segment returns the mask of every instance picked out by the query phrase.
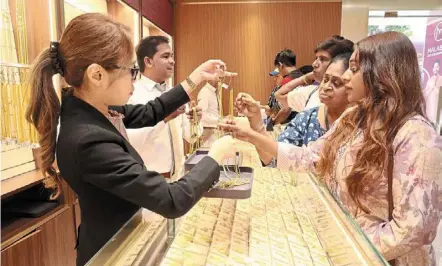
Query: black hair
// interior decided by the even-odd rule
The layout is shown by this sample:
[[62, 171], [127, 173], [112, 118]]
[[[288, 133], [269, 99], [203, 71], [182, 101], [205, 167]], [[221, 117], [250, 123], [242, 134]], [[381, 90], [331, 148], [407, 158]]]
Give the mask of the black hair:
[[274, 65], [277, 66], [281, 63], [282, 64], [289, 67], [296, 66], [296, 55], [292, 50], [288, 49], [283, 49], [285, 50], [282, 50], [275, 56]]
[[299, 71], [303, 74], [307, 74], [313, 71], [313, 69], [312, 65], [305, 65], [301, 67], [300, 66]]
[[332, 60], [329, 65], [330, 65], [334, 63], [339, 62], [341, 61], [344, 65], [344, 69], [347, 70], [349, 67], [349, 61], [351, 57], [352, 53], [350, 52], [348, 53], [342, 53], [335, 56]]
[[354, 43], [351, 41], [341, 36], [337, 35], [333, 35], [333, 36], [322, 42], [316, 47], [314, 52], [316, 53], [319, 51], [324, 51], [328, 52], [331, 56], [333, 58], [339, 54], [344, 53], [352, 53], [354, 50]]
[[153, 57], [158, 51], [157, 47], [162, 44], [164, 43], [168, 44], [169, 43], [169, 39], [167, 37], [163, 36], [150, 36], [141, 40], [139, 44], [136, 49], [137, 61], [138, 65], [140, 69], [140, 72], [144, 72], [145, 68], [144, 59], [146, 57], [153, 58]]

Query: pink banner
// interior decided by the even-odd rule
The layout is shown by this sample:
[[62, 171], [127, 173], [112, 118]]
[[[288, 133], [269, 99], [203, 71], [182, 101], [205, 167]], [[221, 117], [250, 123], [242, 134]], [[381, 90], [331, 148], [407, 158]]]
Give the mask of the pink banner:
[[431, 121], [438, 124], [442, 117], [441, 107], [442, 105], [442, 101], [439, 105], [439, 99], [442, 94], [440, 94], [442, 83], [442, 65], [441, 67], [442, 59], [442, 19], [432, 20], [427, 26], [423, 65], [424, 71], [423, 83], [424, 85], [424, 95], [426, 102], [426, 114]]

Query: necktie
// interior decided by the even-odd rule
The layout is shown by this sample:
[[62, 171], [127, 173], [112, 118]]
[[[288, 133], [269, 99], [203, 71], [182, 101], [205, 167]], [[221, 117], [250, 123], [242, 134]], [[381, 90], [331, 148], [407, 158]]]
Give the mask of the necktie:
[[219, 114], [219, 98], [218, 89], [215, 90], [215, 91], [217, 103], [217, 111]]
[[[167, 125], [169, 135], [170, 147], [171, 147], [172, 163], [171, 172], [171, 176], [173, 176], [175, 172], [175, 161], [174, 150], [171, 126], [173, 122], [172, 119], [169, 123], [168, 127]], [[167, 91], [166, 90], [167, 88], [165, 83], [161, 84], [156, 83], [155, 88], [159, 90], [161, 93], [162, 94]]]
[[157, 83], [156, 85], [155, 83], [155, 88], [163, 94], [165, 91], [166, 93], [167, 88], [166, 85], [167, 87], [166, 83], [162, 83], [162, 84]]

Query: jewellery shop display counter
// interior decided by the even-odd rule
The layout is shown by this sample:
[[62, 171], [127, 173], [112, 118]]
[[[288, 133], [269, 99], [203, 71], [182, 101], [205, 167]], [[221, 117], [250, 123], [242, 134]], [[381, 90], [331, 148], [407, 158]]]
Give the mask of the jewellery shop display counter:
[[254, 176], [252, 194], [251, 198], [239, 200], [214, 198], [203, 198], [182, 218], [175, 220], [167, 220], [158, 215], [141, 210], [107, 243], [87, 265], [93, 266], [98, 265], [231, 265], [389, 265], [365, 236], [357, 224], [335, 199], [325, 186], [316, 182], [316, 178], [310, 173], [299, 172], [295, 173], [283, 172], [277, 169], [260, 167], [260, 162], [255, 149], [243, 144], [241, 146], [244, 158], [242, 166], [254, 167]]

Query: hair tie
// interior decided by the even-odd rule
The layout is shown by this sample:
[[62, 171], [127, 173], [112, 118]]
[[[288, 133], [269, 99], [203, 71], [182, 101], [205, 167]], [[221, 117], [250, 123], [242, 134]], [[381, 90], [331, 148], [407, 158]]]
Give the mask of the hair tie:
[[52, 64], [52, 69], [53, 67], [54, 72], [59, 74], [62, 76], [64, 76], [64, 72], [62, 67], [61, 62], [59, 58], [59, 42], [50, 42], [50, 47], [49, 51]]

